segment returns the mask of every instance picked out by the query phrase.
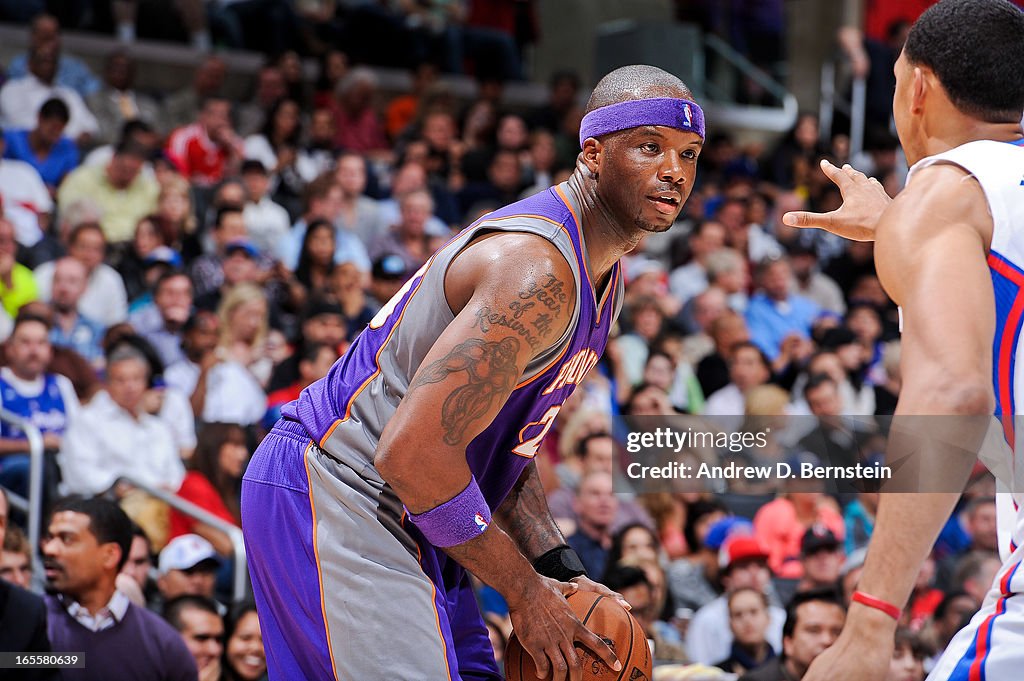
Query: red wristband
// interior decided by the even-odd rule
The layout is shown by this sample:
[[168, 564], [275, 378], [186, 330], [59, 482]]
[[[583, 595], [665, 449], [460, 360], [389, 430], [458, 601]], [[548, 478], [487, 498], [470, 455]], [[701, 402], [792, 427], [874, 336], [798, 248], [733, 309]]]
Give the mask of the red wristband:
[[855, 591], [851, 598], [852, 601], [878, 610], [888, 615], [897, 621], [900, 619], [902, 612], [900, 608], [890, 603], [872, 596], [860, 591]]

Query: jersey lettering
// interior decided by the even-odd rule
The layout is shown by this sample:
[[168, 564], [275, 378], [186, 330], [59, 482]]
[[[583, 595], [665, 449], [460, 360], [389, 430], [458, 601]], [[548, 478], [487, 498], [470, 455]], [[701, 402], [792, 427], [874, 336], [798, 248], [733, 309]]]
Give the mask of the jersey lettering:
[[551, 394], [555, 390], [571, 385], [579, 384], [587, 374], [599, 361], [599, 356], [591, 348], [585, 348], [581, 350], [562, 366], [554, 381], [543, 391], [543, 395]]
[[[519, 436], [520, 440], [519, 444], [512, 449], [513, 453], [526, 458], [534, 458], [538, 452], [541, 442], [551, 427], [562, 405], [561, 404], [552, 406], [548, 409], [539, 421], [529, 423], [521, 429]], [[535, 435], [525, 440], [526, 432], [536, 426], [540, 426], [541, 430]]]

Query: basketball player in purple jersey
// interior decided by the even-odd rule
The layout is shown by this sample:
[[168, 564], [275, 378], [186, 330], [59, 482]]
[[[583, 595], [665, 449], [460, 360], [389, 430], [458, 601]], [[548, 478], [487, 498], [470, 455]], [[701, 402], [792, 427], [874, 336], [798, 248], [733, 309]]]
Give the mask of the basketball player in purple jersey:
[[[875, 255], [879, 278], [902, 312], [902, 386], [893, 427], [913, 436], [890, 442], [888, 454], [896, 462], [913, 447], [921, 475], [940, 480], [941, 485], [921, 485], [931, 494], [883, 494], [862, 575], [841, 637], [812, 664], [803, 681], [882, 680], [890, 666], [896, 626], [921, 566], [957, 502], [989, 425], [1006, 447], [984, 446], [1002, 457], [985, 458], [997, 477], [997, 500], [1002, 564], [977, 615], [950, 642], [928, 677], [929, 681], [999, 681], [1022, 678], [1024, 661], [1024, 535], [1024, 495], [1019, 480], [1024, 439], [1016, 440], [1014, 417], [1024, 400], [1023, 345], [1019, 342], [1024, 310], [1024, 133], [1020, 124], [1024, 101], [1024, 13], [1005, 0], [942, 0], [919, 17], [895, 66], [894, 114], [899, 138], [911, 166], [905, 189], [891, 202], [878, 183], [847, 166], [839, 169], [823, 161], [822, 168], [843, 192], [844, 206], [831, 214], [791, 213], [783, 218], [790, 226], [820, 227], [855, 240], [876, 240]], [[937, 429], [939, 438], [930, 438], [924, 429]], [[928, 415], [926, 422], [908, 417]]]
[[517, 635], [541, 672], [559, 679], [582, 679], [581, 645], [616, 670], [621, 667], [613, 651], [576, 619], [563, 596], [579, 588], [617, 596], [586, 577], [578, 556], [568, 547], [551, 518], [533, 459], [563, 403], [599, 359], [622, 302], [623, 280], [618, 262], [645, 234], [669, 230], [691, 190], [704, 137], [703, 114], [683, 82], [656, 67], [628, 66], [610, 73], [594, 89], [580, 131], [582, 154], [569, 181], [482, 217], [437, 252], [381, 310], [328, 375], [283, 409], [283, 417], [254, 454], [242, 486], [242, 515], [249, 563], [272, 679], [343, 679], [376, 680], [501, 679], [466, 571], [496, 589], [506, 599]]

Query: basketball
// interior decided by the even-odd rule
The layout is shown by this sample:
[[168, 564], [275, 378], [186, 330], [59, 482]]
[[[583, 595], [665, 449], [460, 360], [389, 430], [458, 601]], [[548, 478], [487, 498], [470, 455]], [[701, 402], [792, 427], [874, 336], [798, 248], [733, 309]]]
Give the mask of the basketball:
[[[639, 623], [616, 600], [588, 591], [571, 593], [567, 598], [569, 606], [584, 625], [609, 644], [622, 664], [622, 671], [615, 672], [589, 650], [577, 644], [576, 648], [583, 661], [583, 679], [587, 681], [649, 681], [652, 675], [652, 660], [649, 646], [644, 632]], [[533, 659], [524, 649], [513, 632], [505, 651], [505, 672], [507, 681], [537, 681], [536, 669]]]

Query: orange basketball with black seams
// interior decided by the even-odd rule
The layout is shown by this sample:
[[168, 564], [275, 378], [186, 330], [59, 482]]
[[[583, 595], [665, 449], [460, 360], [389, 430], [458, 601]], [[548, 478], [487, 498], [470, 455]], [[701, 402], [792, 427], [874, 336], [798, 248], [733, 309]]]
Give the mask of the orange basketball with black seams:
[[[622, 665], [622, 670], [617, 672], [608, 667], [596, 654], [578, 644], [576, 648], [583, 662], [583, 680], [588, 681], [649, 681], [652, 676], [652, 659], [647, 639], [640, 624], [616, 600], [588, 591], [577, 591], [568, 596], [568, 605], [585, 626], [599, 636], [612, 648]], [[504, 661], [506, 681], [537, 681], [536, 668], [532, 658], [524, 649], [513, 632], [505, 651]]]

